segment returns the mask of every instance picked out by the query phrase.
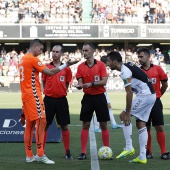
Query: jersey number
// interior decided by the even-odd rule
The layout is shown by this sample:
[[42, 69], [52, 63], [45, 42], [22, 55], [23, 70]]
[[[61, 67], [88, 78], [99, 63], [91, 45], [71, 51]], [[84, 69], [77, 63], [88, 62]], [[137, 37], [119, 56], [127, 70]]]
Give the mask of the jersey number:
[[20, 81], [24, 81], [24, 68], [25, 67], [21, 66], [19, 68], [20, 77]]

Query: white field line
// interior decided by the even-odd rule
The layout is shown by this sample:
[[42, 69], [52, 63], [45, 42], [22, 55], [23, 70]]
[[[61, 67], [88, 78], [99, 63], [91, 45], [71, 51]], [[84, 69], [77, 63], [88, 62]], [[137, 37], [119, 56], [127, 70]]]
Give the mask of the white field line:
[[97, 149], [96, 139], [95, 137], [94, 128], [93, 121], [91, 121], [91, 123], [89, 131], [90, 145], [90, 149], [91, 163], [91, 170], [100, 170], [98, 158]]
[[[77, 126], [80, 127], [78, 126], [82, 127], [82, 125], [68, 125], [71, 126]], [[170, 124], [164, 124], [164, 126], [170, 126]], [[135, 124], [131, 126], [137, 126]], [[106, 126], [110, 126], [112, 125], [108, 125]]]

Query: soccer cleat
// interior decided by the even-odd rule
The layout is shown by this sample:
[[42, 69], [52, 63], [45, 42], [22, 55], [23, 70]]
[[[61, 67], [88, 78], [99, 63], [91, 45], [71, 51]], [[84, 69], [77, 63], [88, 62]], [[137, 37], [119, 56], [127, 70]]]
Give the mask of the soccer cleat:
[[146, 152], [146, 158], [149, 159], [153, 158], [153, 156], [149, 151], [148, 149]]
[[86, 154], [83, 153], [82, 152], [78, 158], [78, 160], [85, 160], [86, 158]]
[[122, 128], [122, 125], [116, 124], [114, 125], [112, 125], [112, 129], [115, 129]]
[[118, 159], [125, 158], [126, 156], [135, 154], [135, 151], [133, 147], [130, 151], [126, 150], [125, 149], [124, 147], [124, 151], [115, 158]]
[[68, 150], [67, 148], [66, 153], [64, 156], [66, 159], [73, 159], [72, 155], [71, 154], [69, 148]]
[[170, 159], [170, 157], [169, 152], [167, 152], [161, 155], [161, 159], [168, 160]]
[[51, 160], [48, 159], [46, 155], [41, 156], [41, 157], [37, 155], [36, 154], [36, 159], [39, 163], [40, 162], [47, 164], [55, 164], [55, 162]]
[[36, 157], [35, 156], [29, 157], [27, 155], [26, 160], [27, 163], [35, 162], [36, 161]]
[[144, 159], [142, 160], [138, 157], [134, 159], [129, 161], [131, 163], [137, 163], [146, 164], [147, 163], [147, 159]]
[[94, 129], [94, 132], [97, 133], [101, 133], [101, 129], [99, 127], [98, 129]]

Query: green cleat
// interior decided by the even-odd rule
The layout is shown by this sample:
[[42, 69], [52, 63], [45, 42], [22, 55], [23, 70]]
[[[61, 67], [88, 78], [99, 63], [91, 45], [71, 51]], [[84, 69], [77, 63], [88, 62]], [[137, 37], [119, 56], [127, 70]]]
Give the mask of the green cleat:
[[144, 159], [142, 160], [138, 157], [134, 159], [129, 161], [131, 163], [137, 163], [146, 164], [147, 163], [147, 159]]
[[115, 158], [118, 159], [125, 158], [126, 156], [135, 154], [135, 151], [133, 147], [130, 151], [124, 149], [124, 151]]

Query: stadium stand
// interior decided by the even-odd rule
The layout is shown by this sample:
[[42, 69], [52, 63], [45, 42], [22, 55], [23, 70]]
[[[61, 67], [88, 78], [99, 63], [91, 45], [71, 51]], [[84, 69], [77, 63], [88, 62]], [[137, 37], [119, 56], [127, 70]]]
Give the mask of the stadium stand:
[[[13, 48], [10, 52], [6, 52], [5, 48], [3, 47], [1, 51], [0, 58], [0, 77], [3, 78], [3, 77], [8, 79], [9, 83], [18, 82], [19, 82], [19, 73], [17, 67], [18, 67], [18, 63], [20, 59], [24, 54], [23, 50], [22, 52], [21, 50], [19, 54]], [[136, 52], [136, 50], [131, 51], [131, 49], [127, 49], [126, 51], [122, 48], [120, 51], [117, 47], [117, 49], [113, 49], [107, 50], [103, 47], [100, 49], [97, 48], [95, 54], [94, 52], [94, 57], [99, 60], [100, 60], [101, 56], [106, 55], [110, 50], [119, 51], [122, 56], [124, 62], [132, 62], [138, 65], [138, 58]], [[80, 62], [75, 65], [71, 66], [71, 69], [73, 73], [74, 78], [75, 76], [76, 70], [78, 65], [85, 60], [82, 56], [81, 51], [82, 50], [78, 49], [74, 52], [68, 52], [67, 50], [62, 58], [62, 62], [64, 63], [69, 59], [80, 59]], [[157, 49], [151, 49], [151, 59], [153, 63], [159, 65], [166, 71], [166, 63], [170, 61], [165, 61], [165, 56], [161, 52], [159, 48], [155, 48]], [[51, 60], [51, 53], [48, 51], [44, 51], [46, 52], [39, 56], [39, 58], [42, 62], [44, 64], [49, 63]], [[107, 70], [110, 77], [119, 77], [119, 72], [114, 70], [115, 71], [113, 71], [108, 68]]]
[[[10, 23], [17, 24], [29, 24], [27, 25], [36, 24], [80, 24], [84, 23], [101, 24], [136, 24], [168, 24], [170, 20], [170, 0], [0, 0], [0, 21], [1, 25]], [[27, 51], [24, 49], [20, 49], [20, 51], [17, 51], [11, 47], [11, 49], [7, 51], [4, 46], [0, 46], [0, 78], [7, 77], [10, 82], [19, 82], [19, 76], [17, 68], [19, 60]], [[120, 52], [123, 58], [123, 61], [126, 62], [131, 61], [138, 65], [138, 59], [136, 55], [136, 48], [130, 47], [126, 49], [122, 46], [121, 48], [119, 47], [107, 49], [103, 47], [97, 48], [95, 54], [95, 58], [100, 60], [100, 57], [107, 54], [110, 50], [116, 50]], [[153, 62], [160, 65], [165, 69], [170, 67], [166, 67], [166, 64], [170, 64], [170, 52], [165, 54], [164, 51], [156, 50], [158, 48], [154, 47], [154, 49], [151, 49], [152, 58]], [[81, 63], [83, 59], [81, 55], [81, 50], [78, 49], [74, 52], [66, 51], [63, 57], [63, 62], [66, 62], [68, 58], [79, 58]], [[48, 63], [51, 59], [50, 51], [47, 51], [39, 57], [43, 63]], [[119, 73], [115, 71], [110, 71], [108, 68], [108, 72], [110, 76], [118, 77]], [[73, 75], [76, 71], [76, 65], [72, 67]]]
[[170, 1], [168, 0], [93, 0], [93, 9], [92, 13], [93, 19], [93, 23], [119, 23], [117, 24], [126, 23], [165, 23], [169, 22], [170, 6]]
[[105, 24], [110, 23], [119, 23], [117, 24], [126, 23], [169, 23], [170, 13], [170, 0], [0, 0], [0, 23], [35, 23], [39, 24], [48, 23], [101, 23]]

